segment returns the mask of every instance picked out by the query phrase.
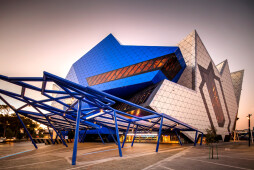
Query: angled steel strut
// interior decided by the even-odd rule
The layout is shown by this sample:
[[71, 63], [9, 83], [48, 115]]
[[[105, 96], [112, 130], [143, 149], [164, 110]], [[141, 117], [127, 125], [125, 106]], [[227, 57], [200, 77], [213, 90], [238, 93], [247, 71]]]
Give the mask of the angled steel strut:
[[[26, 128], [19, 115], [24, 116], [47, 126], [54, 129], [64, 145], [67, 146], [63, 137], [60, 131], [71, 131], [75, 130], [75, 134], [72, 161], [72, 165], [76, 165], [77, 151], [77, 147], [79, 139], [79, 130], [86, 130], [79, 142], [83, 142], [88, 130], [91, 129], [97, 130], [98, 134], [104, 144], [104, 142], [100, 134], [100, 129], [103, 128], [108, 129], [118, 147], [120, 158], [122, 155], [122, 149], [125, 143], [129, 129], [131, 124], [136, 126], [131, 146], [133, 146], [137, 133], [145, 129], [149, 129], [158, 132], [158, 139], [156, 147], [156, 153], [159, 149], [160, 138], [163, 131], [175, 131], [179, 140], [179, 143], [182, 144], [177, 131], [192, 131], [196, 132], [194, 143], [195, 146], [197, 142], [197, 134], [201, 132], [201, 138], [203, 137], [203, 133], [197, 129], [166, 114], [159, 113], [128, 101], [112, 95], [95, 89], [91, 87], [86, 87], [46, 72], [44, 72], [42, 77], [7, 77], [0, 74], [0, 81], [4, 81], [15, 85], [21, 87], [21, 93], [16, 93], [11, 90], [0, 89], [0, 99], [14, 111], [35, 147], [37, 147], [31, 136]], [[116, 109], [112, 106], [117, 102], [127, 104], [134, 108], [148, 112], [151, 115], [140, 117]], [[16, 109], [4, 98], [6, 97], [11, 98], [23, 104], [20, 108]], [[35, 92], [39, 92], [43, 97], [44, 99], [28, 96], [26, 92], [27, 90], [31, 90]], [[59, 86], [58, 90], [47, 89], [48, 82], [51, 82]], [[125, 132], [125, 136], [121, 147], [119, 132]], [[41, 87], [35, 86], [31, 83], [35, 81], [41, 83]], [[114, 137], [111, 130], [114, 130], [116, 135], [116, 140]], [[29, 107], [33, 107], [35, 111], [30, 111]], [[202, 138], [200, 144], [202, 146]], [[53, 141], [52, 136], [51, 139]]]

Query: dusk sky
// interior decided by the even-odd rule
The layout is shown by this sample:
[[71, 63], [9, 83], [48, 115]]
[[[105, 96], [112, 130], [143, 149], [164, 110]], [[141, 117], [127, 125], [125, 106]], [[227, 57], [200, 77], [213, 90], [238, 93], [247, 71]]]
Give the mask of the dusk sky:
[[[167, 46], [174, 46], [191, 32], [196, 29], [210, 55], [216, 64], [228, 59], [231, 72], [237, 71], [243, 69], [245, 70], [238, 118], [237, 129], [246, 129], [248, 124], [246, 117], [249, 113], [253, 113], [252, 120], [252, 126], [254, 126], [254, 58], [253, 54], [254, 42], [254, 0], [248, 0], [176, 0], [131, 0], [113, 1], [109, 0], [57, 1], [37, 0], [25, 1], [18, 0], [16, 1], [8, 0], [4, 1], [0, 0], [0, 59], [1, 63], [0, 74], [8, 76], [42, 76], [44, 70], [62, 77], [65, 77], [72, 64], [109, 34], [111, 33], [119, 40], [121, 44], [128, 45]], [[2, 88], [4, 84], [0, 82]]]

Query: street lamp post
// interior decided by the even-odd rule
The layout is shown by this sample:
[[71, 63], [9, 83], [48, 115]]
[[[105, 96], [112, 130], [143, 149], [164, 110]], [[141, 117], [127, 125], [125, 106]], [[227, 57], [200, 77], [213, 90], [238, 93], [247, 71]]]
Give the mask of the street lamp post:
[[251, 136], [250, 123], [250, 118], [252, 115], [253, 114], [248, 114], [247, 118], [249, 119], [249, 148], [250, 146], [251, 140]]

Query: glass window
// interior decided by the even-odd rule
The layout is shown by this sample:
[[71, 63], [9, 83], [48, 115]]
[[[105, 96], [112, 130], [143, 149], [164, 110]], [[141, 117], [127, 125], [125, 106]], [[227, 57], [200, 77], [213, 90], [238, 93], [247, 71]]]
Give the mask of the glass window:
[[[155, 89], [156, 88], [158, 84], [154, 85], [152, 85], [141, 91], [135, 94], [135, 95], [128, 99], [127, 100], [131, 102], [139, 105], [145, 103], [149, 97]], [[126, 112], [133, 115], [141, 117], [144, 116], [150, 115], [152, 113], [146, 112], [142, 110], [137, 109], [127, 104], [118, 102], [112, 107], [118, 110]]]
[[106, 82], [106, 81], [110, 74], [110, 72], [106, 72], [108, 73], [105, 73], [104, 78], [103, 77], [102, 82]]
[[162, 70], [162, 71], [166, 76], [169, 80], [172, 80], [175, 76], [181, 69], [181, 66], [175, 55], [172, 55], [169, 60], [168, 60], [166, 64], [164, 64], [164, 65], [161, 70]]
[[123, 69], [124, 68], [121, 68], [116, 71], [116, 76], [115, 78], [116, 80], [118, 76]]
[[147, 65], [148, 61], [144, 61], [144, 63], [143, 61], [140, 67], [140, 68], [142, 71], [143, 73], [143, 68]]
[[124, 67], [120, 73], [118, 74], [117, 79], [123, 78], [122, 77], [124, 73], [125, 73], [128, 68], [129, 67]]
[[141, 64], [136, 64], [133, 68], [129, 73], [128, 76], [131, 76], [135, 74], [135, 72], [139, 66]]
[[143, 72], [144, 72], [148, 71], [151, 66], [152, 65], [154, 61], [152, 60], [150, 60], [147, 64], [143, 70]]
[[164, 58], [164, 60], [163, 58], [157, 67], [158, 68], [162, 67], [166, 62], [167, 62], [168, 58]]
[[132, 65], [115, 70], [105, 73], [90, 77], [87, 78], [87, 81], [90, 86], [107, 82], [127, 77], [136, 75], [138, 74], [156, 70], [157, 69], [161, 69], [168, 79], [172, 80], [173, 78], [177, 73], [181, 67], [175, 55], [170, 54], [164, 56], [149, 60], [145, 61]]
[[113, 70], [107, 80], [108, 81], [112, 80], [112, 79], [115, 75], [116, 70]]
[[151, 71], [152, 69], [156, 69], [160, 62], [162, 58], [158, 58], [160, 59], [155, 60], [151, 67], [150, 66]]
[[142, 64], [143, 63], [139, 63], [139, 65], [138, 63], [136, 67], [138, 68], [135, 70], [135, 75], [140, 73], [142, 70], [141, 71], [140, 67]]
[[100, 76], [98, 75], [95, 80], [94, 83], [94, 85], [98, 84], [99, 79], [100, 81], [101, 75]]
[[132, 70], [135, 65], [130, 65], [132, 66], [129, 66], [127, 71], [124, 73], [123, 77], [127, 77], [127, 76], [131, 70]]
[[110, 81], [112, 76], [114, 75], [114, 71], [110, 71], [112, 72], [109, 72], [109, 76], [107, 78], [105, 82], [106, 82]]
[[102, 73], [104, 74], [101, 74], [100, 78], [97, 82], [97, 84], [99, 84], [104, 81], [103, 80], [105, 77], [106, 73]]
[[102, 81], [102, 77], [103, 79], [104, 74], [101, 74], [100, 77], [98, 77], [97, 81], [96, 79], [96, 84], [100, 84]]

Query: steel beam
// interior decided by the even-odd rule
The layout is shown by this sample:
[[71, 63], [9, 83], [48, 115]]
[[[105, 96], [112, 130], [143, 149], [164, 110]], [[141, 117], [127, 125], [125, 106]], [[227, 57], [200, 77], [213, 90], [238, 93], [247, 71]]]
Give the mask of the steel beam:
[[160, 140], [162, 128], [163, 122], [163, 117], [161, 117], [161, 121], [159, 131], [157, 143], [156, 150], [156, 152], [158, 152]]
[[117, 145], [118, 145], [117, 141], [116, 141], [114, 136], [111, 131], [111, 129], [109, 129], [109, 131], [113, 139], [116, 144]]
[[24, 128], [26, 132], [33, 144], [36, 149], [38, 149], [38, 148], [32, 137], [29, 132], [22, 120], [14, 107], [7, 102], [1, 95], [0, 98], [0, 99], [13, 110], [21, 123]]
[[115, 110], [113, 111], [114, 113], [114, 117], [115, 127], [117, 139], [118, 148], [119, 152], [119, 156], [122, 157], [122, 153], [120, 141], [119, 133], [117, 121], [116, 114]]
[[81, 141], [83, 144], [86, 136], [87, 131], [86, 129], [82, 137]]
[[125, 137], [122, 144], [122, 148], [123, 148], [126, 140], [129, 129], [130, 125], [130, 124], [129, 122], [127, 129], [125, 133]]
[[82, 103], [80, 99], [78, 103], [78, 108], [76, 120], [76, 127], [75, 134], [74, 145], [73, 150], [72, 161], [72, 165], [76, 165], [77, 149], [78, 140], [79, 132], [80, 119], [81, 111]]
[[203, 133], [201, 133], [201, 138], [200, 145], [202, 145], [203, 137]]
[[174, 130], [178, 138], [180, 146], [181, 145], [182, 147], [182, 143], [180, 137], [177, 132], [178, 131]]
[[195, 136], [194, 146], [196, 146], [197, 141], [197, 137], [198, 131], [196, 131]]
[[105, 144], [103, 139], [101, 135], [100, 136], [99, 128], [97, 131], [100, 138], [103, 144]]
[[133, 140], [131, 146], [132, 148], [133, 146], [135, 139], [138, 127], [138, 125], [136, 125], [136, 128], [134, 133]]
[[59, 134], [57, 130], [50, 121], [48, 117], [46, 117], [46, 119], [50, 125], [54, 130], [62, 141], [63, 145], [65, 145], [67, 148], [68, 146], [65, 142], [61, 135], [62, 134]]
[[51, 139], [50, 137], [52, 144], [54, 144], [53, 137], [48, 126], [47, 127], [49, 132]]
[[29, 132], [22, 120], [18, 114], [18, 113], [15, 112], [19, 120], [24, 128], [26, 132], [33, 144], [36, 149], [38, 149], [37, 145], [36, 144], [32, 138], [32, 137]]

